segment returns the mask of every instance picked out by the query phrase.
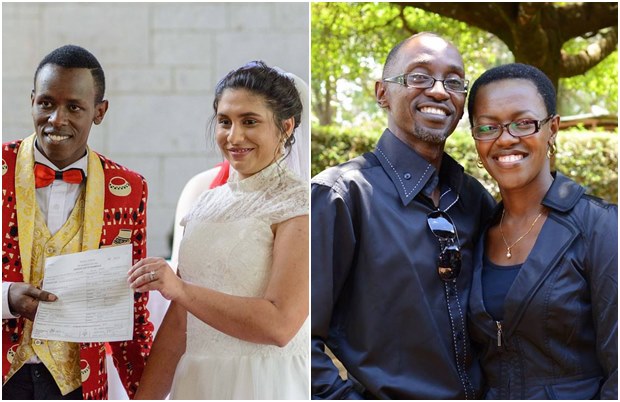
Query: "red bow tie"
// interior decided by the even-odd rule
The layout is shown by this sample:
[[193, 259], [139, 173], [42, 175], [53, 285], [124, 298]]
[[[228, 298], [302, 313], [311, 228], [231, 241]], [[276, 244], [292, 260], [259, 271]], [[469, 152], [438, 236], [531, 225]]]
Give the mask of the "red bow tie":
[[35, 163], [34, 171], [35, 179], [35, 187], [37, 188], [49, 186], [54, 180], [62, 180], [68, 183], [79, 184], [84, 180], [85, 176], [82, 169], [74, 168], [63, 171], [57, 171], [43, 164]]

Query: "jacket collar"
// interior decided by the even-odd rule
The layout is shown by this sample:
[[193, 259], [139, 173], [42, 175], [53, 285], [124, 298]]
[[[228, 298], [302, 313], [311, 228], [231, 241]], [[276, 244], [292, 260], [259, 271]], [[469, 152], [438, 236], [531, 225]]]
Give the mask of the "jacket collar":
[[570, 210], [574, 207], [585, 192], [585, 188], [560, 173], [555, 173], [555, 179], [545, 196], [542, 203], [545, 206], [560, 212], [566, 212]]
[[[374, 153], [377, 157], [382, 167], [394, 185], [399, 194], [403, 205], [407, 206], [424, 188], [432, 179], [437, 170], [414, 150], [395, 136], [390, 130], [386, 129], [379, 140]], [[439, 184], [447, 186], [456, 192], [453, 196], [457, 199], [463, 181], [464, 169], [453, 159], [444, 152], [439, 176]]]

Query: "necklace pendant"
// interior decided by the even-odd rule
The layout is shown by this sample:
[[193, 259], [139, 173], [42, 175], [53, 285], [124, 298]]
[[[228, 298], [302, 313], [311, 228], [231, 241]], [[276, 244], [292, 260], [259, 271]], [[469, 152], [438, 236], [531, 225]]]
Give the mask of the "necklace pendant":
[[507, 249], [506, 257], [509, 259], [510, 259], [512, 255], [510, 251], [510, 249]]

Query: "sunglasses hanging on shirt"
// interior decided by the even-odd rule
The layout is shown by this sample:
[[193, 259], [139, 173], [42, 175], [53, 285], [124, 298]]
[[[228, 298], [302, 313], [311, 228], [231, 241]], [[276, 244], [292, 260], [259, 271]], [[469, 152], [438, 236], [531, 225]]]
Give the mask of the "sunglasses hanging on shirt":
[[455, 281], [459, 274], [461, 269], [461, 254], [456, 227], [449, 215], [445, 212], [440, 210], [430, 212], [427, 216], [427, 223], [431, 231], [439, 241], [440, 247], [440, 252], [437, 263], [438, 276], [445, 282]]

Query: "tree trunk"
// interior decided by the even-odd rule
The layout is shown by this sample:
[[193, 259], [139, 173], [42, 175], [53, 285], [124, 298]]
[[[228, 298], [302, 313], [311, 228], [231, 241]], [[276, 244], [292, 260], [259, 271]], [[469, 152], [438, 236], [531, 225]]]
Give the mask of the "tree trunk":
[[322, 98], [321, 104], [319, 108], [319, 113], [316, 114], [319, 119], [319, 125], [324, 126], [331, 125], [333, 118], [333, 109], [331, 106], [332, 92], [332, 88], [331, 81], [328, 79], [325, 83], [325, 92]]

